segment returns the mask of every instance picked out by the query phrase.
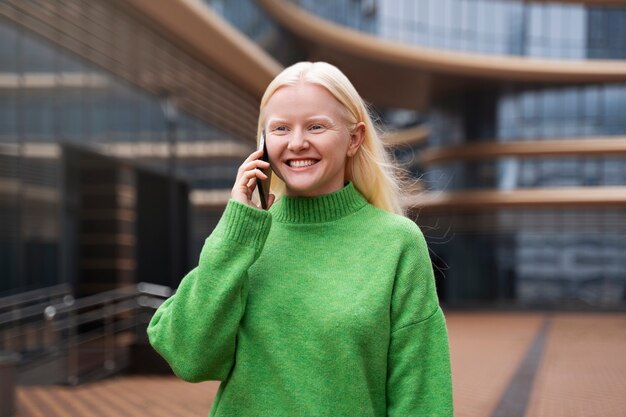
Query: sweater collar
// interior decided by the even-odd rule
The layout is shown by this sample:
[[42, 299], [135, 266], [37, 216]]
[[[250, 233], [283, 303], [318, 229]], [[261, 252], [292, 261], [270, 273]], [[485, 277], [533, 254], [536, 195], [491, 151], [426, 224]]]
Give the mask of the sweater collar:
[[311, 197], [299, 197], [283, 195], [270, 209], [273, 219], [285, 223], [320, 223], [333, 221], [353, 213], [357, 211], [367, 204], [367, 200], [354, 186], [352, 182], [348, 182], [343, 188], [335, 192], [319, 196]]

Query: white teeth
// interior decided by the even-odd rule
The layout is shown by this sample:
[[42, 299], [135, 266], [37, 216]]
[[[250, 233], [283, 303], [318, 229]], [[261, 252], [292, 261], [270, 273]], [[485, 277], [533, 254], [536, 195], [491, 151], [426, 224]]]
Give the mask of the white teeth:
[[303, 167], [310, 166], [316, 163], [318, 161], [312, 160], [291, 160], [290, 159], [289, 164], [291, 167]]

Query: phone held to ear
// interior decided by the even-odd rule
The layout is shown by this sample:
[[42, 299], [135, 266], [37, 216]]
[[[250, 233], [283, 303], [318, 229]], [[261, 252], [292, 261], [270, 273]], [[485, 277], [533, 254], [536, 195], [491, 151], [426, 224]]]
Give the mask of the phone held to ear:
[[[261, 180], [257, 177], [257, 187], [262, 208], [266, 210], [270, 191], [270, 185], [272, 173], [271, 167], [269, 168], [260, 170], [267, 176], [267, 180]], [[263, 154], [261, 160], [269, 163], [269, 159], [266, 145], [265, 136], [265, 130], [263, 130], [261, 136], [259, 145], [259, 149], [263, 149]]]

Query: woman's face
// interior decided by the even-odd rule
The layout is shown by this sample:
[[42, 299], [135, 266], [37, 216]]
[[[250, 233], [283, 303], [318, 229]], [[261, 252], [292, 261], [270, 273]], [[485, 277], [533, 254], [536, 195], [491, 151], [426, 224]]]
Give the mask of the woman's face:
[[265, 108], [266, 120], [265, 125], [267, 150], [273, 170], [286, 185], [286, 194], [292, 196], [316, 196], [331, 193], [342, 188], [344, 184], [347, 157], [353, 156], [363, 140], [364, 124], [360, 123], [350, 132], [342, 105], [323, 87], [308, 82], [299, 82], [298, 84], [279, 88], [268, 101]]

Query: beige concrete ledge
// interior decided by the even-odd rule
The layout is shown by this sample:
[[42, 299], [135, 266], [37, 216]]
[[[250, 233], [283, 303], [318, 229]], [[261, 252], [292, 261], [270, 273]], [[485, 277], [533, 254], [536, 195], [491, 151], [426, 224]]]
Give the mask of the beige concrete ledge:
[[599, 156], [606, 155], [614, 156], [618, 155], [622, 156], [626, 155], [626, 137], [616, 136], [614, 137], [591, 137], [576, 139], [526, 140], [518, 140], [510, 142], [495, 142], [475, 143], [436, 149], [428, 149], [423, 151], [419, 158], [419, 163], [426, 166], [453, 161], [488, 159], [503, 157], [533, 157], [550, 156], [559, 157], [576, 155], [577, 156]]
[[188, 47], [198, 52], [196, 56], [209, 65], [222, 67], [225, 75], [243, 85], [250, 91], [260, 98], [266, 87], [276, 74], [282, 70], [282, 65], [239, 31], [225, 21], [200, 0], [124, 0], [159, 26], [162, 31], [173, 37], [183, 47]]
[[412, 145], [422, 143], [427, 139], [430, 133], [427, 127], [419, 126], [402, 130], [386, 132], [382, 137], [384, 143], [389, 146], [393, 146]]
[[195, 207], [216, 207], [225, 206], [230, 198], [232, 190], [228, 189], [218, 189], [214, 190], [194, 190], [190, 192], [189, 196], [189, 200], [191, 204]]
[[613, 206], [626, 207], [626, 186], [603, 186], [599, 187], [563, 187], [520, 189], [510, 191], [490, 190], [443, 192], [422, 192], [404, 197], [402, 202], [404, 207], [416, 210], [437, 211], [441, 212], [450, 211], [485, 211], [502, 208], [533, 207], [537, 208], [550, 206], [559, 207], [587, 207], [591, 206], [602, 207]]
[[301, 40], [308, 59], [328, 61], [338, 66], [345, 72], [365, 98], [380, 105], [419, 109], [426, 109], [434, 97], [493, 87], [501, 82], [542, 83], [572, 85], [589, 83], [626, 82], [626, 60], [576, 60], [548, 59], [480, 54], [430, 48], [385, 39], [336, 24], [321, 18], [288, 1], [282, 0], [259, 0], [259, 2], [272, 17], [288, 31]]
[[[211, 159], [244, 159], [254, 151], [254, 147], [244, 143], [222, 140], [200, 141], [178, 142], [174, 147], [174, 152], [178, 160], [195, 161], [203, 161]], [[145, 159], [165, 159], [170, 157], [170, 145], [162, 141], [138, 141], [134, 142], [120, 141], [120, 142], [98, 143], [93, 148], [105, 155], [121, 158], [133, 159], [138, 158]], [[31, 142], [21, 146], [17, 144], [0, 144], [0, 155], [21, 156], [26, 158], [41, 159], [58, 159], [61, 154], [61, 146], [57, 143], [43, 143]]]
[[22, 74], [3, 72], [0, 75], [0, 90], [14, 90], [19, 89], [42, 90], [47, 90], [57, 88], [72, 89], [70, 88], [83, 89], [102, 89], [110, 87], [111, 83], [107, 78], [99, 74], [86, 72], [80, 73], [61, 72], [57, 74], [53, 73], [46, 73], [28, 72]]

